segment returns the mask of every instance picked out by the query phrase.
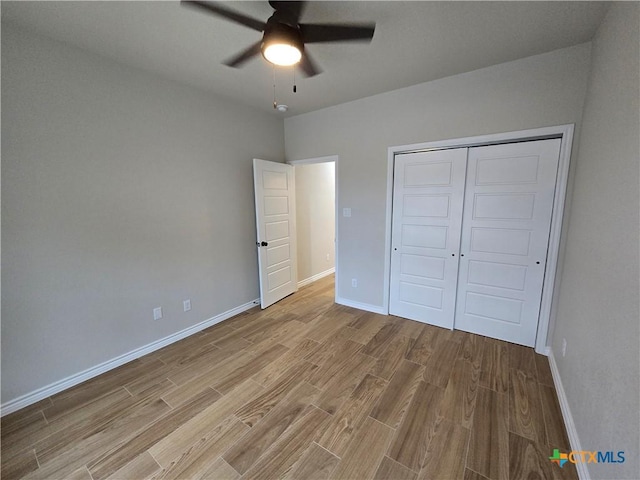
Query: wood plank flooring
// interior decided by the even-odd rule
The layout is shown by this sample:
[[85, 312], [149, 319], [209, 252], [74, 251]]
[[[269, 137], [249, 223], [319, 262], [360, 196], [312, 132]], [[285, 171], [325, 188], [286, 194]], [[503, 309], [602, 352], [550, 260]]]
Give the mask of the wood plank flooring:
[[360, 311], [333, 303], [334, 277], [327, 277], [300, 290], [266, 310], [253, 309], [183, 340], [7, 416], [1, 419], [2, 479], [168, 479], [175, 478], [246, 479], [312, 479], [377, 480], [578, 478], [574, 466], [566, 463], [562, 470], [548, 459], [554, 448], [570, 450], [547, 359], [524, 347], [457, 331], [450, 331], [395, 317]]

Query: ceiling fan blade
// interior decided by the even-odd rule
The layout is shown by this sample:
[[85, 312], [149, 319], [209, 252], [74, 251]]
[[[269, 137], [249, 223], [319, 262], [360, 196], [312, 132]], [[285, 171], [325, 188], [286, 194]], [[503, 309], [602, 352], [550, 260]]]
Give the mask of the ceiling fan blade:
[[277, 11], [286, 13], [290, 18], [296, 22], [298, 22], [306, 5], [306, 1], [279, 1], [269, 0], [269, 4]]
[[322, 71], [312, 59], [306, 51], [305, 51], [299, 63], [299, 65], [302, 70], [307, 77], [312, 77], [322, 72]]
[[227, 19], [261, 32], [264, 31], [266, 24], [259, 20], [250, 17], [241, 13], [231, 10], [216, 3], [203, 1], [181, 0], [181, 4], [184, 5], [201, 9]]
[[370, 24], [357, 24], [345, 25], [323, 24], [301, 24], [299, 25], [304, 43], [340, 42], [341, 41], [370, 40], [373, 36], [375, 29], [375, 23]]
[[241, 52], [235, 56], [230, 58], [222, 63], [231, 67], [238, 68], [244, 63], [252, 57], [258, 55], [261, 51], [261, 42], [257, 42]]

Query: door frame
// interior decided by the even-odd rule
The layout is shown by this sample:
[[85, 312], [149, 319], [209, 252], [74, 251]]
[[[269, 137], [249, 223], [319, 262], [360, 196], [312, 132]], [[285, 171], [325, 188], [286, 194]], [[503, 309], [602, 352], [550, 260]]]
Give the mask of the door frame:
[[385, 241], [385, 257], [383, 310], [388, 314], [389, 310], [391, 255], [391, 228], [392, 224], [394, 161], [397, 154], [433, 150], [481, 146], [556, 138], [560, 138], [561, 142], [551, 222], [547, 260], [542, 290], [541, 304], [535, 343], [535, 352], [548, 356], [547, 339], [554, 297], [554, 288], [558, 265], [565, 200], [569, 174], [571, 151], [574, 129], [574, 124], [561, 125], [509, 132], [443, 140], [388, 147]]
[[334, 300], [337, 303], [339, 296], [338, 297], [339, 260], [339, 250], [338, 246], [339, 230], [339, 219], [338, 215], [339, 209], [338, 194], [339, 196], [338, 169], [339, 156], [336, 154], [326, 156], [286, 161], [286, 163], [294, 166], [299, 165], [322, 163], [334, 162], [335, 167], [334, 170], [334, 201], [335, 205], [334, 220], [335, 241], [334, 248], [334, 269], [335, 275], [334, 296]]

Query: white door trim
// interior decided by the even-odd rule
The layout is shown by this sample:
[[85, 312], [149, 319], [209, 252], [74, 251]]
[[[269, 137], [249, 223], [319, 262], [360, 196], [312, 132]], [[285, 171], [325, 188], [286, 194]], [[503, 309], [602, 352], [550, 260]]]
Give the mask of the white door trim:
[[552, 138], [561, 138], [560, 155], [552, 215], [547, 262], [544, 279], [539, 321], [538, 326], [535, 347], [536, 352], [547, 355], [547, 338], [554, 292], [555, 276], [557, 271], [561, 232], [574, 128], [574, 124], [562, 125], [502, 133], [460, 138], [388, 147], [387, 187], [385, 237], [385, 257], [383, 310], [388, 314], [389, 306], [391, 251], [391, 231], [394, 159], [396, 154], [416, 151], [477, 146]]
[[338, 294], [339, 276], [339, 218], [338, 214], [339, 210], [339, 177], [338, 172], [339, 158], [338, 154], [319, 157], [287, 161], [285, 162], [294, 166], [297, 165], [334, 162], [335, 164], [335, 181], [334, 179], [335, 187], [334, 199], [335, 205], [335, 227], [334, 266], [335, 273], [334, 300], [336, 303], [340, 303]]
[[292, 165], [313, 164], [319, 163], [338, 162], [338, 155], [331, 155], [327, 156], [319, 157], [289, 161], [285, 162]]

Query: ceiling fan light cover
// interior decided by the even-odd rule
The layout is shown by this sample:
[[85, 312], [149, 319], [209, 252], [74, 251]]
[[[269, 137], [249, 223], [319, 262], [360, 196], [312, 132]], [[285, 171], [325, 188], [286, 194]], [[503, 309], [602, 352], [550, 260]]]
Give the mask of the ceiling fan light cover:
[[301, 61], [302, 53], [297, 46], [286, 43], [272, 43], [267, 45], [263, 49], [263, 55], [267, 61], [279, 66], [291, 66]]

